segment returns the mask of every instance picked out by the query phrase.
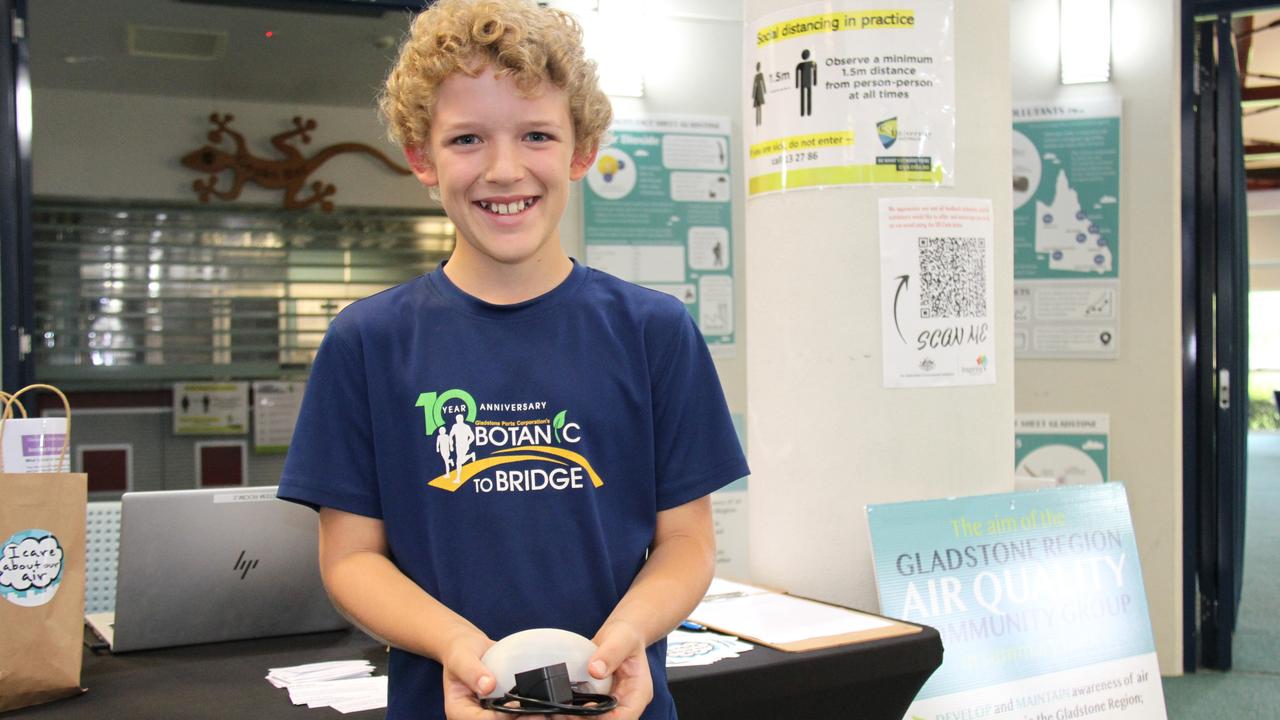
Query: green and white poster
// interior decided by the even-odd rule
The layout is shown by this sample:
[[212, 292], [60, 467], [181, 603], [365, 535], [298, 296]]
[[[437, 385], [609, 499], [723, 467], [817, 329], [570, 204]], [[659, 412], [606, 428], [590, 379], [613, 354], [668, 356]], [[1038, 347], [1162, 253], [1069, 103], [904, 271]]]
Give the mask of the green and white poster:
[[1166, 720], [1164, 699], [1135, 537], [1123, 484], [1111, 483], [1036, 491], [876, 505], [867, 508], [881, 612], [888, 616], [929, 625], [939, 630], [945, 650], [943, 663], [924, 685], [905, 715], [912, 719], [1061, 720], [1076, 718]]
[[797, 189], [866, 184], [953, 185], [956, 116], [953, 0], [831, 0], [792, 7], [760, 17], [748, 24], [744, 48], [745, 71], [740, 84], [743, 99], [749, 197]]
[[286, 454], [296, 426], [306, 382], [260, 381], [253, 382], [251, 387], [253, 395], [255, 452], [261, 454]]
[[1105, 414], [1018, 414], [1015, 418], [1015, 478], [1020, 489], [1103, 483], [1109, 480], [1109, 416]]
[[597, 160], [587, 174], [584, 191], [586, 264], [621, 278], [673, 295], [689, 308], [714, 356], [726, 356], [734, 353], [735, 331], [732, 224], [733, 183], [730, 168], [730, 126], [727, 118], [688, 116], [650, 116], [616, 120], [611, 132], [614, 142], [600, 149]]
[[1013, 110], [1013, 170], [1015, 307], [1015, 351], [1019, 358], [1118, 358], [1120, 137], [1121, 105], [1119, 97], [1069, 102], [1015, 103]]
[[249, 429], [249, 382], [181, 382], [173, 384], [173, 426], [175, 435], [245, 435]]

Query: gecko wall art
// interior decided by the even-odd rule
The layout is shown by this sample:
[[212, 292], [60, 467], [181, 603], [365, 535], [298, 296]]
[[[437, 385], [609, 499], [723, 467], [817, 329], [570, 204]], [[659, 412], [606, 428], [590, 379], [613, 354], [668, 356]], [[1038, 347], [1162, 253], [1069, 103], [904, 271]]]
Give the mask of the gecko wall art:
[[[367, 145], [352, 142], [335, 144], [321, 149], [307, 157], [292, 143], [295, 139], [304, 145], [311, 143], [311, 133], [317, 126], [315, 119], [292, 118], [293, 129], [271, 137], [270, 143], [283, 157], [267, 158], [255, 156], [249, 149], [243, 135], [229, 127], [234, 115], [214, 113], [209, 117], [215, 128], [206, 135], [210, 143], [185, 155], [181, 161], [182, 165], [206, 176], [193, 182], [192, 187], [201, 202], [210, 202], [212, 198], [231, 200], [237, 199], [248, 182], [267, 189], [284, 191], [283, 207], [290, 210], [301, 209], [314, 205], [326, 213], [335, 207], [330, 199], [337, 190], [333, 184], [320, 180], [310, 180], [312, 173], [333, 157], [346, 153], [361, 153], [375, 158], [397, 174], [410, 175], [410, 170], [395, 163], [384, 154]], [[221, 174], [230, 170], [229, 183], [224, 190], [220, 186]], [[224, 139], [229, 137], [234, 147], [223, 149]]]

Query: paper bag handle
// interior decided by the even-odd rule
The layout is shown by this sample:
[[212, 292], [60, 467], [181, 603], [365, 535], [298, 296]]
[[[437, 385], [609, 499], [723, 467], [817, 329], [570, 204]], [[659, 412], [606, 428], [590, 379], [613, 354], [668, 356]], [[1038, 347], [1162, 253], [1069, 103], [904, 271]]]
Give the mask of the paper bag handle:
[[[12, 407], [15, 403], [22, 407], [18, 397], [24, 393], [35, 389], [52, 391], [61, 399], [66, 411], [66, 432], [63, 446], [55, 466], [60, 469], [68, 456], [71, 439], [71, 411], [69, 402], [64, 393], [56, 387], [45, 384], [31, 384], [11, 394], [6, 394], [4, 413], [0, 417], [0, 446], [1, 448], [6, 422], [1, 421], [12, 417]], [[3, 472], [3, 452], [0, 452], [0, 472]], [[24, 417], [26, 416], [25, 408], [22, 408]]]
[[[14, 403], [21, 412], [24, 419], [28, 417], [27, 411], [24, 405], [19, 401]], [[6, 405], [5, 414], [0, 419], [1, 420], [12, 419], [12, 408]], [[6, 392], [0, 391], [0, 402], [7, 402], [12, 396]]]

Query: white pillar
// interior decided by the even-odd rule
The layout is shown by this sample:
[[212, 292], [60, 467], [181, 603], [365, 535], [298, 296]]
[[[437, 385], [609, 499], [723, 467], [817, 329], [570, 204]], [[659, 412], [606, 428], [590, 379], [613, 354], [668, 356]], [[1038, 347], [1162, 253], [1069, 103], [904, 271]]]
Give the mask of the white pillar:
[[[867, 609], [878, 608], [864, 506], [875, 503], [1009, 491], [1013, 485], [1013, 418], [1011, 132], [1008, 2], [1004, 0], [955, 0], [956, 153], [953, 187], [867, 186], [785, 192], [748, 199], [746, 213], [748, 453], [753, 472], [749, 483], [751, 579], [796, 593]], [[878, 199], [903, 196], [931, 196], [992, 199], [995, 219], [995, 385], [920, 389], [884, 389], [882, 371]], [[796, 0], [747, 0], [745, 15], [748, 25], [764, 15], [805, 4]]]

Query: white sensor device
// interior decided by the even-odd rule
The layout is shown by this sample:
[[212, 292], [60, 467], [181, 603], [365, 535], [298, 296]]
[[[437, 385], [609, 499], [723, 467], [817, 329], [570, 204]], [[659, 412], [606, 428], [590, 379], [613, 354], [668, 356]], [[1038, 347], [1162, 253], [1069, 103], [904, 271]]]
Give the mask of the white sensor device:
[[485, 698], [499, 698], [515, 687], [515, 674], [563, 663], [567, 666], [570, 681], [581, 692], [608, 694], [613, 686], [612, 676], [601, 680], [592, 678], [586, 666], [598, 648], [591, 640], [570, 631], [552, 628], [539, 628], [518, 632], [503, 638], [489, 648], [481, 658], [482, 662], [495, 676], [496, 686]]

